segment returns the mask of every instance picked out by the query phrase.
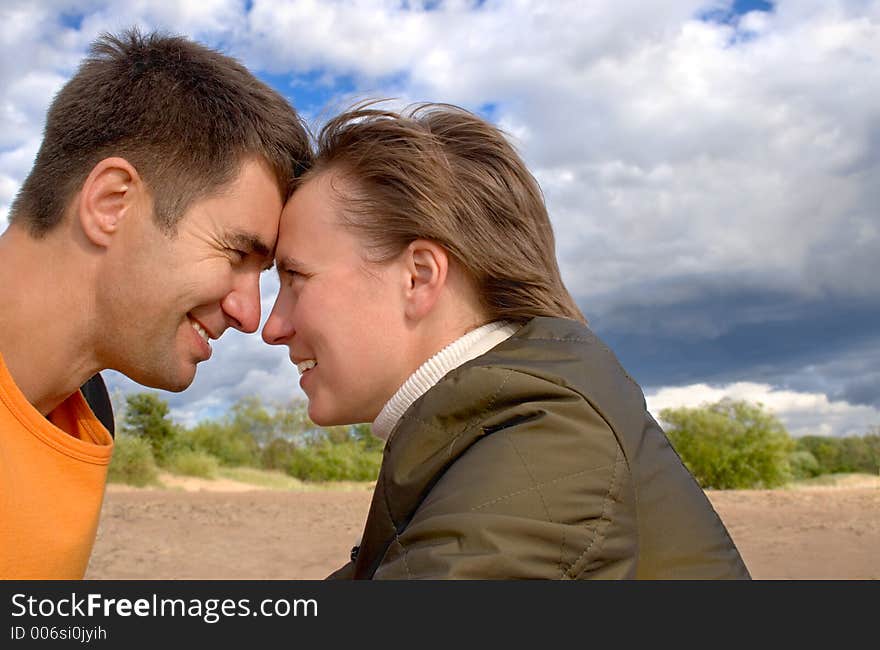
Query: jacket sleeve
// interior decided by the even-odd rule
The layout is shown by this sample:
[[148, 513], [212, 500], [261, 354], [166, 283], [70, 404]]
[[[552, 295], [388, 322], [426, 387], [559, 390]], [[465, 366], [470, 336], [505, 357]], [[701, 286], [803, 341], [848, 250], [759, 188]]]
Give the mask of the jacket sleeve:
[[374, 579], [618, 579], [635, 577], [638, 548], [634, 490], [627, 462], [612, 430], [584, 399], [567, 398], [546, 403], [526, 403], [505, 414], [502, 422], [482, 423], [483, 435], [452, 463], [425, 497], [408, 524], [387, 549]]

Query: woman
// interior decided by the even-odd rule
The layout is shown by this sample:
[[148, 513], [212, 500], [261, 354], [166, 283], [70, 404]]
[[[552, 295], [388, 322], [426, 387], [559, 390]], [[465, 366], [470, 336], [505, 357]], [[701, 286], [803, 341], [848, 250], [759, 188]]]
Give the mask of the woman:
[[722, 522], [646, 409], [643, 393], [592, 331], [562, 282], [555, 257], [554, 237], [538, 185], [500, 131], [481, 119], [452, 105], [422, 105], [399, 114], [366, 105], [336, 117], [320, 133], [316, 159], [284, 209], [276, 253], [282, 288], [262, 334], [267, 343], [287, 345], [309, 400], [309, 416], [320, 425], [372, 422], [374, 435], [387, 439], [383, 462], [360, 546], [352, 551], [352, 560], [331, 578], [558, 578], [749, 578], [748, 573]]

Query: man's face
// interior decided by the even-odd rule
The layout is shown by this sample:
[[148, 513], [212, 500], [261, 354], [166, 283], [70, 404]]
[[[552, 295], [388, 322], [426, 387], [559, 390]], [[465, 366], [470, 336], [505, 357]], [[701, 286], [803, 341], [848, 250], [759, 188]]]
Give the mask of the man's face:
[[405, 363], [408, 338], [404, 315], [402, 286], [407, 280], [404, 268], [395, 261], [380, 265], [365, 262], [366, 252], [361, 242], [351, 230], [340, 224], [338, 196], [329, 183], [346, 193], [346, 182], [328, 172], [309, 180], [294, 193], [282, 212], [276, 259], [280, 280], [279, 294], [261, 335], [267, 343], [288, 345], [291, 361], [301, 369], [300, 385], [309, 398], [309, 417], [319, 425], [371, 422], [412, 370]]
[[97, 344], [105, 366], [116, 369], [143, 385], [180, 392], [192, 383], [198, 363], [211, 357], [211, 340], [216, 339], [230, 326], [245, 332], [256, 332], [260, 319], [259, 276], [270, 265], [282, 204], [275, 178], [263, 163], [246, 159], [237, 178], [218, 193], [193, 203], [178, 223], [176, 233], [168, 236], [157, 227], [147, 206], [137, 218], [124, 220], [120, 245], [112, 247], [95, 299], [105, 335]]

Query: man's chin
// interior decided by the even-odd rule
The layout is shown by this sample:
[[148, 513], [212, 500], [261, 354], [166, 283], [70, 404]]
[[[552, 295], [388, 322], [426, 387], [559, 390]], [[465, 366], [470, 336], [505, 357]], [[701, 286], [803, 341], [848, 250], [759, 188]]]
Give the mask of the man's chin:
[[183, 391], [191, 385], [192, 380], [184, 383], [175, 384], [171, 384], [163, 386], [157, 386], [157, 388], [170, 392], [178, 393]]
[[173, 380], [169, 380], [168, 386], [163, 389], [172, 392], [180, 392], [188, 388], [193, 382], [195, 378], [195, 367], [193, 366], [192, 371], [178, 377]]
[[149, 374], [147, 373], [123, 373], [137, 383], [149, 388], [153, 388], [170, 392], [181, 392], [187, 388], [193, 383], [195, 376], [195, 364], [190, 369], [182, 369], [176, 373]]

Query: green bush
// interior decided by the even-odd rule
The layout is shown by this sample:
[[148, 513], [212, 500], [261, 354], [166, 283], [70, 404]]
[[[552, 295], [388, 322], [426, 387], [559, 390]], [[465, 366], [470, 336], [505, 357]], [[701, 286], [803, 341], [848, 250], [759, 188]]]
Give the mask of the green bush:
[[819, 467], [818, 474], [866, 473], [875, 474], [880, 473], [880, 435], [873, 434], [835, 438], [819, 436], [805, 436], [798, 439], [795, 447], [800, 451], [810, 452], [815, 458]]
[[210, 479], [216, 477], [218, 471], [219, 465], [218, 459], [208, 453], [201, 451], [182, 450], [170, 455], [167, 460], [165, 466], [168, 470], [174, 473], [184, 475]]
[[703, 488], [725, 489], [770, 488], [781, 486], [791, 479], [789, 453], [794, 449], [794, 444], [781, 422], [773, 415], [764, 411], [762, 405], [753, 405], [746, 402], [724, 399], [719, 402], [696, 408], [663, 409], [659, 416], [667, 425], [668, 437], [690, 471]]
[[290, 441], [279, 438], [270, 441], [262, 450], [260, 458], [260, 465], [263, 469], [274, 470], [282, 470], [286, 471], [293, 461], [298, 446]]
[[170, 420], [168, 403], [154, 393], [144, 392], [126, 395], [126, 403], [125, 414], [121, 433], [142, 438], [150, 444], [154, 457], [159, 464], [163, 464], [165, 459], [178, 445], [179, 428]]
[[348, 441], [336, 443], [328, 443], [291, 449], [290, 459], [285, 469], [291, 476], [307, 481], [335, 481], [339, 480], [362, 481], [371, 481], [377, 478], [382, 459], [382, 451], [367, 449], [356, 441]]
[[791, 470], [792, 478], [799, 480], [811, 478], [819, 475], [821, 469], [817, 460], [813, 454], [808, 451], [802, 450], [796, 450], [789, 455], [789, 463]]
[[219, 422], [211, 420], [205, 420], [182, 434], [191, 449], [204, 452], [213, 456], [222, 464], [226, 466], [254, 466], [258, 465], [259, 449], [253, 436], [248, 432], [239, 430], [227, 422]]
[[121, 483], [142, 487], [157, 482], [158, 471], [149, 442], [145, 439], [124, 435], [118, 435], [114, 443], [114, 449], [108, 472], [108, 482]]
[[352, 426], [351, 435], [353, 439], [363, 445], [366, 450], [371, 451], [377, 451], [382, 452], [385, 444], [384, 440], [373, 435], [370, 424], [363, 423]]

